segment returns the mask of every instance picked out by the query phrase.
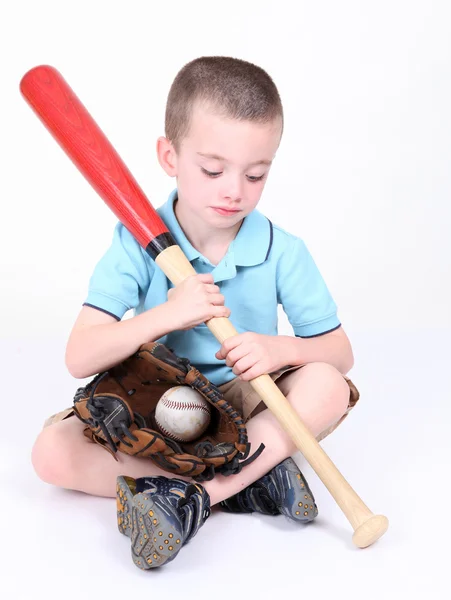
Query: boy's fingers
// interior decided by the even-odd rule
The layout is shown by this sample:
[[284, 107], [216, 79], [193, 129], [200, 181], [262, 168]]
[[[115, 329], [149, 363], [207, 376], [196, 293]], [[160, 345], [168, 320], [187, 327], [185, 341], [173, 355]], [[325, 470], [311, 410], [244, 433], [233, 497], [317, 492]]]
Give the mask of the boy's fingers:
[[208, 273], [204, 273], [206, 274], [198, 274], [193, 277], [195, 277], [200, 281], [204, 283], [212, 284], [214, 283], [214, 279], [212, 274]]
[[220, 306], [224, 305], [225, 299], [223, 295], [219, 293], [218, 294], [210, 295], [212, 296], [208, 298], [211, 303], [212, 304]]
[[237, 335], [230, 338], [229, 338], [223, 342], [222, 347], [226, 352], [227, 353], [241, 344], [243, 340], [241, 335]]
[[[234, 365], [232, 370], [235, 375], [239, 375], [246, 371], [251, 369], [255, 364], [255, 359], [249, 354], [236, 361]], [[228, 365], [231, 366], [233, 365]]]
[[249, 381], [258, 377], [264, 373], [260, 371], [258, 365], [255, 365], [246, 371], [242, 372], [239, 376], [242, 381]]
[[220, 289], [219, 286], [212, 284], [207, 284], [206, 288], [208, 293], [220, 293]]
[[241, 345], [228, 352], [227, 357], [227, 362], [228, 366], [232, 366], [238, 362], [238, 363], [246, 357], [250, 355], [250, 349], [242, 345]]
[[229, 317], [230, 315], [230, 309], [224, 306], [220, 305], [216, 305], [212, 304], [210, 308], [211, 308], [211, 316], [208, 318], [212, 318]]
[[225, 359], [229, 352], [238, 346], [242, 343], [241, 335], [236, 335], [224, 341], [220, 349], [216, 354], [218, 359]]

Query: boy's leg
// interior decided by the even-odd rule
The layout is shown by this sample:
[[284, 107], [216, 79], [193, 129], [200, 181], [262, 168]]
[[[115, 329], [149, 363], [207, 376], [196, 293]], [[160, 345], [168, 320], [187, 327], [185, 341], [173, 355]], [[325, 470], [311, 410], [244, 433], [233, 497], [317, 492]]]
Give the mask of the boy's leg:
[[[34, 445], [32, 452], [32, 462], [37, 475], [44, 481], [56, 486], [79, 491], [94, 495], [112, 497], [116, 496], [116, 479], [120, 474], [135, 478], [145, 476], [171, 476], [167, 472], [162, 470], [150, 460], [132, 457], [120, 452], [116, 454], [117, 461], [102, 447], [86, 438], [83, 432], [85, 425], [75, 415], [45, 427], [40, 433]], [[178, 477], [188, 481], [188, 478]]]
[[[117, 453], [117, 461], [104, 449], [88, 440], [83, 434], [84, 424], [74, 416], [43, 429], [34, 446], [32, 460], [37, 474], [46, 482], [59, 486], [101, 496], [115, 496], [117, 475], [125, 475], [135, 478], [146, 476], [170, 475], [156, 466], [152, 461]], [[349, 386], [339, 372], [333, 367], [324, 363], [311, 363], [298, 370], [286, 374], [279, 384], [284, 394], [313, 434], [317, 436], [338, 421], [347, 410], [349, 398]], [[265, 449], [258, 459], [244, 468], [239, 474], [227, 477], [219, 475], [213, 480], [203, 484], [210, 496], [212, 505], [230, 497], [258, 479], [280, 462], [294, 453], [296, 449], [292, 441], [269, 410], [265, 409], [247, 422], [248, 435], [252, 448], [258, 448], [261, 442], [265, 444]]]
[[[324, 432], [334, 428], [337, 422], [341, 420], [349, 407], [350, 387], [341, 374], [331, 365], [324, 363], [310, 363], [299, 369], [286, 373], [276, 383], [312, 434], [318, 439], [323, 438]], [[231, 477], [216, 476], [214, 480], [206, 484], [213, 505], [244, 489], [267, 473], [274, 467], [293, 454], [297, 449], [292, 440], [269, 409], [265, 408], [249, 420], [246, 424], [251, 447], [257, 448], [260, 443], [265, 443], [265, 449], [256, 461], [247, 466], [238, 474]]]

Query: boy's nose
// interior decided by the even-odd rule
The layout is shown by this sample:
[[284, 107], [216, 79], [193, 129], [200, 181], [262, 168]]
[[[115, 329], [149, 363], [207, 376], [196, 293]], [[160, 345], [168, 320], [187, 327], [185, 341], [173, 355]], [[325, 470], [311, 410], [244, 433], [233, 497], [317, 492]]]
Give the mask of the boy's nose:
[[229, 181], [227, 185], [223, 189], [223, 197], [230, 201], [237, 202], [241, 201], [243, 193], [242, 187], [242, 183], [239, 181]]

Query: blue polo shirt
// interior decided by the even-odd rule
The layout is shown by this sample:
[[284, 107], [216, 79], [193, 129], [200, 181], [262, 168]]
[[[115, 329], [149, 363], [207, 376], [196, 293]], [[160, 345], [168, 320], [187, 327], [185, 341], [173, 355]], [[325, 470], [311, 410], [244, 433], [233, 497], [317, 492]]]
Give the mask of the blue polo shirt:
[[[313, 337], [332, 331], [340, 326], [336, 306], [314, 261], [303, 241], [273, 224], [256, 209], [246, 217], [237, 235], [220, 263], [215, 266], [191, 245], [180, 226], [174, 212], [175, 190], [157, 211], [197, 273], [211, 273], [225, 298], [225, 304], [231, 311], [230, 319], [239, 333], [249, 331], [269, 335], [278, 335], [278, 304], [282, 306], [297, 337]], [[139, 314], [165, 302], [172, 284], [159, 267], [122, 224], [118, 223], [115, 228], [111, 245], [96, 266], [90, 280], [88, 294], [84, 304], [108, 313], [120, 320], [129, 309]], [[180, 356], [184, 356], [215, 384], [219, 385], [236, 377], [231, 369], [214, 357], [220, 345], [205, 323], [186, 331], [176, 330], [159, 339]]]

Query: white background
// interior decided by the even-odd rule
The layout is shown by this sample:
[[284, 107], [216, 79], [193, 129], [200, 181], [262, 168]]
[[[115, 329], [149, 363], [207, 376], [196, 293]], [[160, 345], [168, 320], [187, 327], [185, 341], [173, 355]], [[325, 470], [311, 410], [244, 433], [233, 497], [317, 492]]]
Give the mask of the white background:
[[[75, 3], [14, 0], [0, 8], [1, 91], [0, 132], [1, 171], [0, 300], [1, 367], [4, 384], [0, 482], [7, 528], [3, 527], [0, 566], [4, 587], [14, 586], [9, 598], [23, 598], [38, 590], [50, 598], [80, 596], [85, 585], [104, 597], [135, 585], [136, 592], [170, 592], [172, 586], [188, 595], [236, 595], [236, 573], [247, 577], [240, 593], [270, 595], [270, 591], [327, 598], [336, 593], [349, 597], [448, 597], [444, 569], [449, 527], [445, 488], [451, 456], [447, 428], [450, 416], [449, 339], [451, 328], [451, 209], [451, 8], [447, 1], [323, 1], [129, 2], [79, 0]], [[45, 417], [69, 405], [78, 384], [64, 369], [64, 343], [85, 297], [92, 268], [111, 241], [115, 217], [84, 180], [19, 95], [19, 81], [28, 69], [45, 62], [58, 68], [107, 135], [156, 207], [163, 203], [173, 186], [156, 161], [155, 142], [163, 132], [166, 97], [172, 80], [185, 63], [198, 56], [215, 54], [239, 57], [259, 64], [271, 74], [283, 98], [286, 131], [259, 208], [273, 221], [305, 239], [339, 307], [339, 315], [354, 347], [356, 365], [351, 375], [362, 392], [361, 406], [323, 446], [373, 510], [388, 514], [392, 528], [378, 544], [361, 553], [352, 550], [349, 525], [309, 466], [304, 464], [320, 508], [318, 526], [299, 532], [279, 519], [215, 516], [166, 571], [141, 574], [129, 559], [128, 541], [116, 532], [113, 502], [49, 488], [31, 470], [28, 453]], [[283, 318], [281, 333], [290, 332]]]

